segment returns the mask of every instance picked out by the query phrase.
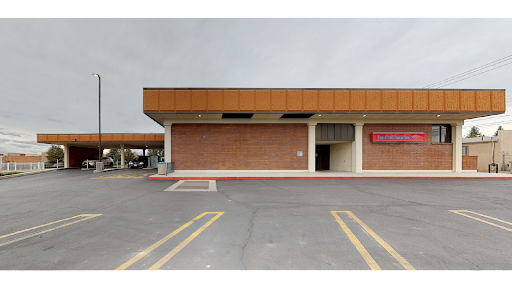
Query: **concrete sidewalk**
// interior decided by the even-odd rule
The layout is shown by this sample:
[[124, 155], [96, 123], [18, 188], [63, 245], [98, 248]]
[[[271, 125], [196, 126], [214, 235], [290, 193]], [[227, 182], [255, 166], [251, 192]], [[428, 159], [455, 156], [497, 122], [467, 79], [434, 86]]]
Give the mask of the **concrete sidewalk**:
[[269, 179], [391, 179], [395, 178], [400, 179], [427, 179], [425, 178], [439, 179], [512, 179], [512, 175], [507, 171], [499, 173], [475, 172], [452, 173], [448, 172], [367, 172], [359, 173], [331, 171], [311, 172], [252, 172], [214, 171], [210, 172], [206, 171], [176, 171], [166, 175], [160, 175], [156, 174], [148, 177], [149, 180], [246, 180]]

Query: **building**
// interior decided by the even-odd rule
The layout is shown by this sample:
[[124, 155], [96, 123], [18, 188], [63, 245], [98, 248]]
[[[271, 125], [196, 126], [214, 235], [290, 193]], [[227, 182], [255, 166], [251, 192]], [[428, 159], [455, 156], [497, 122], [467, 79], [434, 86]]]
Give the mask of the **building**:
[[42, 162], [42, 157], [41, 155], [33, 154], [11, 153], [6, 153], [8, 154], [0, 154], [0, 156], [4, 156], [3, 157], [2, 161], [5, 163], [12, 162], [22, 163], [37, 162]]
[[[498, 169], [502, 171], [510, 171], [510, 167], [512, 160], [512, 130], [498, 130], [498, 135], [491, 137], [485, 137], [463, 138], [463, 154], [472, 157], [478, 158], [477, 171], [489, 171], [489, 164], [493, 163], [498, 164]], [[493, 169], [496, 167], [490, 167]]]
[[[505, 90], [483, 90], [449, 89], [445, 90], [405, 89], [305, 89], [143, 88], [143, 112], [164, 128], [164, 134], [102, 134], [102, 147], [107, 148], [164, 148], [166, 162], [175, 162], [175, 170], [307, 171], [311, 172], [328, 170], [354, 172], [378, 171], [430, 171], [457, 172], [476, 170], [476, 163], [462, 160], [462, 126], [465, 119], [505, 113]], [[83, 153], [97, 154], [98, 135], [60, 134], [38, 134], [38, 142], [65, 145], [67, 159], [79, 159], [78, 154]]]

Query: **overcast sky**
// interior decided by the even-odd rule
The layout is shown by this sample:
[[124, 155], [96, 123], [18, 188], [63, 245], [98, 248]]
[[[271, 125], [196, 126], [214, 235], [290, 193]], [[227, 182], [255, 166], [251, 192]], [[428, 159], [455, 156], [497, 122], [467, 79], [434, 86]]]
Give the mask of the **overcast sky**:
[[[164, 129], [142, 113], [142, 87], [154, 87], [357, 88], [420, 88], [512, 54], [512, 19], [0, 19], [0, 152], [23, 153], [39, 153], [45, 151], [49, 145], [36, 143], [36, 133], [98, 133], [98, 81], [91, 73], [100, 73], [102, 82], [102, 133], [164, 133]], [[507, 106], [512, 105], [512, 97], [508, 91], [512, 89], [512, 64], [444, 87], [460, 89], [507, 89]], [[463, 133], [467, 133], [471, 125], [479, 124], [483, 134], [492, 135], [500, 124], [507, 129], [512, 129], [512, 117], [508, 108], [507, 116], [494, 119], [466, 121]]]

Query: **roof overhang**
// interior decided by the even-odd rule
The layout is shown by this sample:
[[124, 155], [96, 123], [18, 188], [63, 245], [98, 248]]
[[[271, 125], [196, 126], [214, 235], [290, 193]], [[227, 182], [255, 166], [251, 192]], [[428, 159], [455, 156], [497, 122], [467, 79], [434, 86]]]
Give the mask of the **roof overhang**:
[[300, 113], [313, 114], [309, 119], [345, 120], [349, 121], [366, 120], [424, 120], [428, 121], [439, 118], [453, 120], [463, 120], [505, 113], [505, 89], [480, 90], [470, 89], [448, 89], [444, 90], [408, 89], [277, 89], [225, 88], [143, 88], [143, 112], [163, 127], [165, 119], [186, 120], [200, 120], [206, 122], [218, 122], [222, 117], [223, 113], [253, 113], [251, 119], [259, 120], [266, 119], [281, 120], [281, 116], [285, 114], [296, 114]]
[[[164, 149], [164, 134], [140, 134], [101, 134], [101, 147], [105, 149], [119, 149], [123, 144], [125, 149]], [[99, 138], [98, 134], [37, 134], [37, 143], [64, 145], [86, 148], [98, 148], [99, 142]]]

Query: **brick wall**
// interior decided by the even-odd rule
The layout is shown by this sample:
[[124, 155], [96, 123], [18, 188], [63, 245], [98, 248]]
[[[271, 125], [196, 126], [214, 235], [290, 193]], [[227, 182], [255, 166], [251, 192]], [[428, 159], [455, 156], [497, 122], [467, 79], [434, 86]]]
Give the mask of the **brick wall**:
[[478, 156], [467, 156], [463, 155], [462, 158], [462, 169], [465, 170], [477, 170]]
[[42, 162], [42, 157], [40, 156], [4, 156], [3, 161], [4, 162], [15, 162], [19, 163], [34, 162]]
[[[306, 124], [173, 124], [171, 130], [172, 160], [175, 164], [175, 170], [308, 170], [308, 129]], [[303, 157], [297, 157], [297, 151], [303, 151]]]
[[[363, 127], [363, 170], [452, 170], [452, 143], [431, 144], [432, 124], [365, 124]], [[371, 143], [371, 132], [422, 132], [426, 133], [426, 141], [423, 143]]]

